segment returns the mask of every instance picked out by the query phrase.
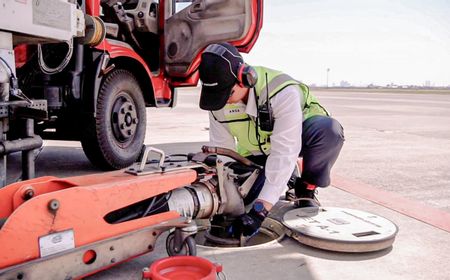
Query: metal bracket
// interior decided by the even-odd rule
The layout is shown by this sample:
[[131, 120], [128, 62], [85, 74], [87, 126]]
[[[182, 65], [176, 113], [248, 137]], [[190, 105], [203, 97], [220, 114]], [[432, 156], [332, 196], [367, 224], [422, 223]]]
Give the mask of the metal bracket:
[[175, 252], [179, 253], [187, 237], [194, 235], [198, 232], [198, 228], [195, 222], [191, 220], [189, 223], [189, 217], [188, 219], [188, 225], [184, 227], [180, 228], [175, 228], [174, 237], [174, 248]]
[[220, 204], [217, 214], [222, 214], [227, 204], [228, 200], [226, 192], [224, 186], [224, 165], [222, 161], [218, 158], [217, 158], [216, 162], [216, 166], [218, 181], [219, 194], [221, 203]]
[[160, 155], [159, 162], [157, 166], [157, 168], [161, 169], [164, 167], [165, 157], [165, 153], [164, 151], [153, 147], [147, 146], [145, 146], [145, 149], [143, 155], [142, 160], [139, 167], [139, 170], [142, 171], [144, 170], [145, 166], [148, 161], [148, 157], [151, 152], [155, 153]]
[[239, 188], [238, 186], [238, 190], [242, 198], [245, 198], [249, 192], [256, 180], [260, 172], [260, 170], [256, 169], [253, 172], [247, 179]]
[[8, 115], [12, 118], [18, 119], [19, 118], [29, 118], [39, 120], [44, 120], [48, 119], [47, 104], [47, 100], [42, 100], [33, 100], [33, 103], [30, 103], [24, 100], [3, 102], [0, 102], [0, 106], [7, 106], [8, 110]]
[[6, 104], [0, 104], [0, 118], [4, 118], [9, 116], [9, 106]]
[[[142, 154], [141, 161], [134, 164], [124, 172], [136, 175], [140, 175], [144, 173], [144, 171], [148, 174], [149, 172], [154, 173], [156, 173], [164, 171], [165, 153], [165, 152], [159, 149], [149, 146], [145, 146], [145, 148]], [[160, 156], [159, 161], [156, 166], [153, 164], [147, 166], [147, 164], [149, 157], [150, 153], [154, 153], [159, 155]]]

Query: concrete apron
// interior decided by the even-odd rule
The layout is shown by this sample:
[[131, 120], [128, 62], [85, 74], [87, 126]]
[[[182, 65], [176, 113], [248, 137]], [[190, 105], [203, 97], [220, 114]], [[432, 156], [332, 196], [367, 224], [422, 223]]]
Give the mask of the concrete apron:
[[[224, 272], [228, 279], [334, 279], [338, 276], [350, 279], [410, 279], [427, 279], [431, 276], [435, 279], [447, 279], [449, 274], [442, 270], [431, 270], [427, 276], [423, 272], [428, 267], [435, 267], [436, 263], [427, 259], [417, 259], [418, 254], [425, 255], [432, 254], [445, 259], [448, 251], [443, 247], [449, 248], [448, 243], [435, 244], [436, 241], [444, 242], [449, 239], [447, 233], [380, 206], [354, 196], [333, 187], [320, 191], [319, 198], [323, 206], [333, 206], [361, 210], [385, 217], [398, 225], [400, 232], [392, 246], [380, 251], [361, 253], [346, 253], [323, 250], [303, 245], [291, 238], [286, 237], [279, 241], [272, 241], [262, 245], [240, 248], [216, 248], [199, 246], [198, 255], [223, 265]], [[419, 240], [421, 236], [428, 236], [433, 238]]]
[[[261, 245], [244, 248], [215, 248], [198, 246], [198, 255], [223, 265], [223, 270], [228, 280], [269, 279], [283, 280], [312, 279], [334, 279], [338, 278], [351, 280], [362, 279], [377, 280], [402, 279], [448, 279], [448, 269], [436, 260], [446, 260], [450, 251], [449, 234], [437, 228], [406, 216], [387, 208], [363, 199], [334, 187], [330, 187], [319, 192], [318, 197], [323, 207], [340, 207], [360, 210], [372, 213], [389, 219], [399, 227], [399, 232], [392, 246], [381, 251], [365, 253], [342, 253], [323, 250], [303, 245], [289, 237], [283, 238], [280, 242], [274, 241]], [[158, 241], [154, 252], [95, 275], [88, 279], [141, 279], [141, 268], [148, 267], [152, 262], [168, 256], [165, 250], [165, 236], [161, 236]], [[429, 258], [420, 256], [434, 256]]]

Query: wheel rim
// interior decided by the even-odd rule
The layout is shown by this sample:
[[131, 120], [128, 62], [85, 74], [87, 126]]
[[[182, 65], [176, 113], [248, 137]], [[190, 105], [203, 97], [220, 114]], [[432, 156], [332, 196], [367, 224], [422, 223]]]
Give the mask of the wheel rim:
[[185, 241], [182, 245], [179, 251], [177, 252], [176, 252], [174, 247], [175, 245], [175, 240], [174, 235], [170, 235], [168, 238], [167, 247], [167, 251], [170, 256], [186, 256], [190, 255], [189, 248], [188, 244]]
[[111, 115], [111, 123], [113, 134], [116, 141], [122, 144], [129, 143], [134, 137], [138, 126], [139, 120], [137, 113], [136, 106], [133, 99], [125, 92], [120, 92], [113, 104]]

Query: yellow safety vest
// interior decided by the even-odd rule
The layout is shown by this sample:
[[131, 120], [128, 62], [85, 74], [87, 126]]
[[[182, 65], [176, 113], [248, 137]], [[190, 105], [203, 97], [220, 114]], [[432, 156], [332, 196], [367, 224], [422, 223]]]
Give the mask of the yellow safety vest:
[[[230, 132], [237, 140], [237, 152], [243, 156], [256, 155], [261, 155], [261, 149], [266, 154], [270, 154], [270, 137], [272, 132], [263, 131], [259, 128], [256, 134], [256, 120], [245, 113], [246, 104], [227, 104], [224, 108], [218, 111], [212, 112], [215, 119], [220, 122], [225, 124]], [[265, 104], [267, 97], [267, 88], [269, 93], [269, 100], [286, 87], [292, 85], [298, 86], [303, 95], [301, 107], [303, 112], [304, 120], [317, 115], [321, 115], [325, 116], [329, 115], [325, 108], [321, 106], [317, 99], [311, 94], [308, 87], [304, 84], [279, 71], [274, 70], [262, 67], [254, 67], [258, 75], [258, 81], [254, 88], [258, 101], [258, 105]], [[266, 83], [266, 72], [267, 74], [267, 86]]]

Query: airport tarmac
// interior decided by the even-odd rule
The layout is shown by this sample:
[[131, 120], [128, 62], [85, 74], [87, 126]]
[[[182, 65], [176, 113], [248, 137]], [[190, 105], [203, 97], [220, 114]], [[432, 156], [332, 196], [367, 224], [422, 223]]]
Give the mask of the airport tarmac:
[[[450, 139], [450, 94], [432, 94], [321, 90], [314, 92], [345, 129], [346, 142], [334, 169], [332, 186], [319, 192], [319, 198], [323, 206], [358, 209], [382, 216], [394, 222], [400, 230], [392, 247], [378, 252], [358, 254], [338, 253], [316, 249], [303, 245], [289, 238], [255, 248], [239, 250], [200, 248], [198, 255], [222, 264], [227, 279], [333, 279], [337, 278], [356, 279], [450, 279], [450, 270], [446, 264], [450, 250]], [[162, 148], [169, 154], [195, 152], [208, 140], [208, 114], [198, 109], [198, 88], [180, 90], [177, 108], [148, 109], [148, 127], [146, 143]], [[37, 160], [37, 175], [72, 176], [100, 172], [92, 166], [84, 155], [79, 144], [75, 142], [46, 140]], [[92, 276], [88, 279], [140, 279], [140, 270], [158, 259], [167, 256], [164, 247], [164, 239], [160, 238], [154, 252]], [[10, 157], [9, 179], [13, 180], [21, 175], [17, 172], [20, 156], [16, 154]]]

